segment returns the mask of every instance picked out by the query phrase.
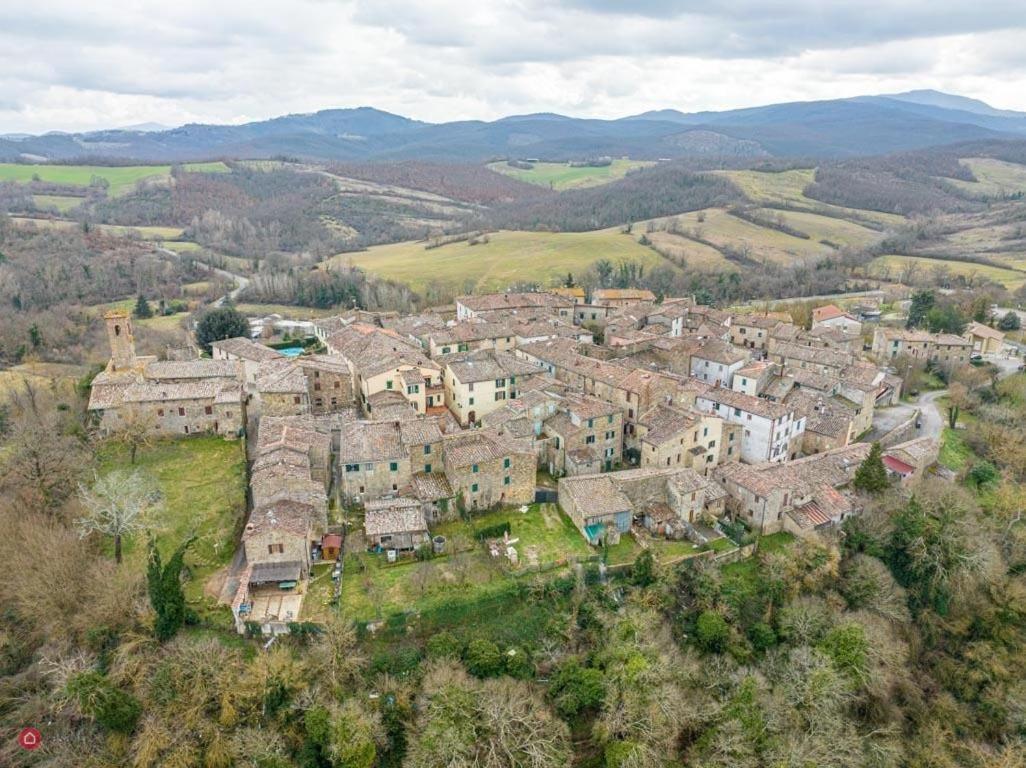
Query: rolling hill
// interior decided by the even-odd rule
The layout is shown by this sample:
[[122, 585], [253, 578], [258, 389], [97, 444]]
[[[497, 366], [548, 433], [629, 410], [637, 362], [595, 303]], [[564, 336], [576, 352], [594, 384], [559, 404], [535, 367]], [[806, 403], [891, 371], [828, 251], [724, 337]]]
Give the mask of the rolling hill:
[[191, 124], [167, 130], [109, 130], [86, 133], [0, 136], [0, 160], [63, 160], [92, 157], [171, 162], [220, 158], [264, 158], [287, 156], [319, 160], [348, 161], [418, 159], [423, 160], [479, 162], [504, 156], [558, 161], [608, 155], [635, 159], [688, 158], [720, 159], [777, 156], [839, 158], [904, 151], [959, 142], [1026, 136], [1026, 114], [995, 109], [974, 100], [933, 92], [777, 104], [718, 112], [683, 113], [670, 108], [612, 120], [574, 118], [547, 113], [512, 116], [492, 121], [469, 120], [432, 124], [367, 107], [290, 115], [239, 125]]

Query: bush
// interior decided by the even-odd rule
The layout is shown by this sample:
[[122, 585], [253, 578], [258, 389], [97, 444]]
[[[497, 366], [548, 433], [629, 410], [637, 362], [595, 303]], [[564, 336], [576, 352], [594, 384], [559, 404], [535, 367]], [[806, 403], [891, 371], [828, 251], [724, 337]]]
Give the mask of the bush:
[[464, 661], [467, 668], [470, 673], [480, 678], [493, 677], [502, 673], [504, 666], [504, 661], [498, 646], [493, 642], [483, 639], [475, 639], [468, 644], [464, 654]]
[[142, 713], [141, 703], [131, 695], [114, 686], [106, 677], [94, 671], [78, 674], [70, 680], [67, 687], [70, 694], [76, 698], [83, 713], [93, 717], [100, 726], [109, 731], [118, 733], [129, 734], [133, 732]]
[[605, 694], [604, 676], [600, 670], [582, 665], [579, 659], [572, 657], [560, 666], [552, 677], [549, 688], [549, 695], [560, 715], [567, 719], [572, 718], [584, 711], [597, 710], [602, 704]]
[[1017, 312], [1009, 311], [1000, 319], [997, 326], [999, 330], [1006, 332], [1020, 330], [1021, 326], [1021, 321]]
[[375, 673], [386, 673], [398, 676], [404, 676], [415, 670], [420, 664], [422, 657], [420, 651], [415, 647], [408, 646], [389, 650], [383, 650], [374, 655], [371, 662], [371, 670]]
[[249, 325], [246, 317], [232, 307], [219, 307], [206, 313], [197, 325], [196, 334], [197, 341], [208, 353], [212, 342], [241, 336], [249, 338]]
[[655, 564], [655, 560], [651, 550], [646, 549], [637, 557], [631, 571], [631, 581], [636, 585], [642, 587], [648, 587], [656, 581]]
[[777, 642], [776, 634], [771, 626], [763, 622], [758, 622], [749, 627], [747, 634], [753, 648], [758, 654], [766, 651], [773, 647]]
[[825, 654], [830, 657], [838, 671], [855, 680], [861, 679], [866, 671], [868, 656], [868, 645], [863, 628], [857, 624], [851, 623], [836, 628], [827, 633], [818, 647]]
[[726, 649], [730, 634], [730, 628], [723, 616], [713, 611], [704, 611], [699, 617], [696, 624], [696, 639], [700, 648], [707, 652], [720, 653]]
[[427, 655], [431, 658], [444, 658], [459, 659], [463, 652], [463, 644], [457, 637], [450, 632], [444, 630], [435, 634], [429, 638], [426, 644]]
[[504, 521], [503, 523], [487, 526], [477, 530], [475, 535], [478, 540], [502, 538], [506, 534], [510, 533], [511, 529], [509, 521]]
[[508, 650], [504, 655], [504, 665], [506, 674], [517, 679], [528, 679], [533, 677], [535, 669], [530, 656], [523, 648], [513, 647]]
[[999, 476], [998, 470], [990, 462], [982, 461], [974, 464], [968, 473], [967, 478], [976, 488], [980, 488], [989, 484], [997, 480]]

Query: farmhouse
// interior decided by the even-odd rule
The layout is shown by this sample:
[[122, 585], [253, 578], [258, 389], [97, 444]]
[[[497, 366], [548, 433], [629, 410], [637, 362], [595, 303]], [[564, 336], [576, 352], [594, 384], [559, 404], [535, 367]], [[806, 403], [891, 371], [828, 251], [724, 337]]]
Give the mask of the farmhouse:
[[427, 523], [421, 502], [414, 498], [383, 499], [367, 502], [365, 508], [364, 529], [369, 547], [402, 551], [411, 551], [430, 540]]
[[832, 304], [828, 304], [814, 309], [812, 313], [812, 328], [827, 327], [837, 329], [849, 334], [862, 335], [862, 323], [849, 313]]
[[968, 324], [964, 335], [972, 344], [973, 351], [982, 355], [989, 355], [998, 354], [1003, 348], [1005, 333], [978, 322], [974, 321]]

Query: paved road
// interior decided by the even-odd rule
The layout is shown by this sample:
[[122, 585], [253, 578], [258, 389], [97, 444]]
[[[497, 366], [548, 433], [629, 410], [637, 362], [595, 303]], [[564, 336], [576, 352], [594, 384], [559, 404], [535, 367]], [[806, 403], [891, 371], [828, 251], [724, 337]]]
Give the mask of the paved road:
[[[917, 436], [926, 436], [939, 438], [946, 423], [946, 414], [937, 406], [937, 401], [947, 395], [947, 389], [923, 392], [915, 400], [888, 407], [875, 410], [872, 431], [866, 436], [865, 441], [876, 440], [910, 417], [916, 408], [920, 409], [920, 427], [917, 431]], [[999, 379], [1017, 372], [1022, 361], [1017, 358], [1012, 358], [996, 355], [987, 355], [984, 359], [1000, 368]]]
[[[213, 273], [225, 279], [234, 283], [235, 287], [227, 294], [216, 299], [211, 305], [217, 307], [222, 306], [229, 297], [234, 303], [241, 293], [250, 284], [250, 279], [242, 275], [225, 270], [211, 265], [195, 258], [194, 261], [200, 268]], [[166, 255], [172, 256], [178, 258], [181, 254], [161, 246], [155, 246], [155, 249]]]

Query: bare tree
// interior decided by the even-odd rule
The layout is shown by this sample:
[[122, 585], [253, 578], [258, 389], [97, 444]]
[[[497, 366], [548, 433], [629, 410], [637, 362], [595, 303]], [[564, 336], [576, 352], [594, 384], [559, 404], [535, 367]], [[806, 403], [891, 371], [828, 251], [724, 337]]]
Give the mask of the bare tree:
[[150, 515], [162, 505], [162, 495], [150, 479], [137, 471], [115, 470], [102, 477], [97, 477], [92, 487], [80, 486], [80, 497], [89, 513], [76, 521], [80, 536], [84, 537], [94, 532], [114, 538], [115, 560], [119, 565], [122, 561], [122, 541], [124, 537], [148, 527]]
[[154, 440], [157, 423], [156, 418], [152, 412], [131, 406], [121, 414], [120, 424], [115, 436], [129, 448], [130, 454], [130, 463], [135, 466], [138, 449], [150, 446]]

